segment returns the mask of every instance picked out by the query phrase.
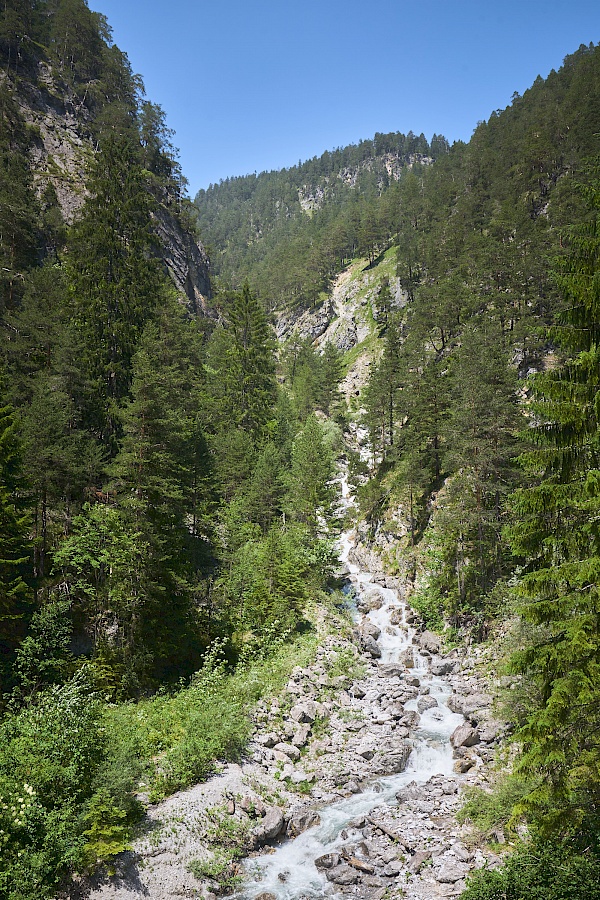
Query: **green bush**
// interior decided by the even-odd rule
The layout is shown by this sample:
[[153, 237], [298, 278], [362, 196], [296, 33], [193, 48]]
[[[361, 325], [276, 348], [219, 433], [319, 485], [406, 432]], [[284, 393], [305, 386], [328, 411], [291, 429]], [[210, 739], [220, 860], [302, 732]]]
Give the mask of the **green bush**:
[[0, 728], [0, 838], [2, 850], [0, 865], [0, 896], [15, 900], [52, 897], [56, 886], [70, 869], [84, 863], [86, 841], [81, 819], [94, 792], [94, 780], [104, 757], [104, 741], [99, 702], [92, 692], [83, 672], [66, 685], [49, 689], [17, 714], [8, 716]]
[[461, 894], [461, 900], [549, 900], [600, 900], [600, 857], [597, 846], [587, 846], [569, 841], [546, 841], [538, 840], [529, 845], [523, 845], [509, 858], [501, 869], [494, 871], [480, 871], [471, 878], [466, 890]]
[[308, 633], [287, 646], [274, 641], [272, 654], [263, 657], [258, 647], [249, 659], [247, 655], [233, 672], [226, 671], [222, 648], [218, 645], [208, 654], [203, 668], [194, 678], [191, 685], [172, 695], [159, 695], [151, 699], [110, 708], [106, 715], [106, 728], [110, 735], [108, 764], [111, 759], [121, 758], [118, 768], [130, 771], [131, 778], [155, 800], [206, 778], [215, 768], [216, 761], [230, 761], [238, 758], [249, 736], [251, 725], [249, 714], [252, 705], [265, 694], [277, 690], [285, 681], [291, 668], [309, 658], [314, 650], [315, 636]]
[[507, 830], [513, 834], [511, 822], [516, 804], [520, 802], [530, 788], [529, 783], [522, 778], [511, 774], [496, 781], [492, 793], [476, 787], [467, 788], [465, 793], [466, 801], [457, 814], [458, 821], [462, 823], [469, 820], [477, 830], [485, 836], [495, 829]]

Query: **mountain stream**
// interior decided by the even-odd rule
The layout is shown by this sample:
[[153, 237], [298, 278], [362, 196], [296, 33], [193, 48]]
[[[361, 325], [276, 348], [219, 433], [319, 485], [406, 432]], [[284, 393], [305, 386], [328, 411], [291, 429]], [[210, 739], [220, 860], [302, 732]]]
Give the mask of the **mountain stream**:
[[[413, 650], [414, 662], [411, 674], [420, 680], [421, 694], [427, 694], [437, 701], [437, 705], [422, 712], [418, 726], [411, 734], [412, 749], [405, 770], [399, 774], [377, 778], [360, 792], [318, 810], [320, 823], [296, 837], [281, 844], [269, 855], [247, 860], [245, 867], [247, 879], [236, 897], [240, 900], [253, 900], [271, 895], [279, 900], [300, 900], [332, 896], [336, 886], [329, 883], [314, 861], [325, 854], [344, 852], [345, 847], [355, 846], [361, 838], [360, 820], [382, 805], [397, 805], [396, 793], [411, 782], [424, 783], [436, 774], [453, 777], [453, 758], [450, 737], [456, 727], [465, 721], [462, 715], [451, 712], [446, 702], [452, 691], [447, 678], [431, 674], [428, 657], [421, 654], [413, 642], [415, 630], [407, 621], [409, 609], [396, 590], [383, 587], [375, 582], [371, 574], [350, 561], [353, 545], [352, 534], [346, 531], [340, 539], [340, 562], [346, 566], [349, 593], [360, 603], [360, 597], [375, 587], [384, 600], [382, 606], [367, 613], [365, 619], [381, 630], [378, 642], [381, 652], [381, 663], [398, 663], [409, 648]], [[342, 489], [346, 505], [350, 505], [347, 483], [343, 480]], [[405, 710], [417, 710], [417, 698], [405, 703]], [[361, 617], [355, 604], [353, 608], [356, 620]]]

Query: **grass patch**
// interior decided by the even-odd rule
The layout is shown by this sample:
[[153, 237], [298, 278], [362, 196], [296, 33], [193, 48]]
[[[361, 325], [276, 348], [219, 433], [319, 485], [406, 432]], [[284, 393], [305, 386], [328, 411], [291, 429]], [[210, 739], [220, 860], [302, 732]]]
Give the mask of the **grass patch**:
[[513, 812], [514, 808], [530, 790], [531, 785], [521, 777], [512, 774], [499, 778], [496, 782], [491, 793], [476, 787], [467, 788], [465, 793], [466, 801], [457, 814], [457, 820], [461, 823], [470, 822], [480, 837], [488, 840], [493, 838], [493, 831], [503, 831], [509, 839], [517, 836], [513, 819]]
[[266, 658], [247, 662], [232, 673], [228, 673], [221, 658], [214, 654], [189, 686], [172, 695], [160, 695], [150, 699], [109, 708], [106, 714], [105, 729], [111, 737], [110, 759], [122, 770], [127, 769], [138, 782], [138, 789], [147, 792], [151, 800], [155, 801], [204, 779], [215, 770], [216, 761], [231, 761], [239, 758], [251, 732], [250, 710], [260, 698], [281, 689], [293, 667], [307, 662], [313, 655], [317, 641], [313, 633], [301, 637]]

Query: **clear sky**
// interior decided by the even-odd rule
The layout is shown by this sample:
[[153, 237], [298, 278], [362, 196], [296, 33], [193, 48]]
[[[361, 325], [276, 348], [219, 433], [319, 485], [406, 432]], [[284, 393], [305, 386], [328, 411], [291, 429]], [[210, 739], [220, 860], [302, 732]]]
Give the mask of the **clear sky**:
[[117, 45], [129, 55], [134, 71], [142, 75], [149, 99], [163, 107], [181, 153], [182, 168], [190, 183], [190, 193], [228, 176], [281, 168], [384, 131], [442, 133], [451, 141], [469, 139], [478, 121], [510, 103], [513, 92], [526, 90], [540, 73], [544, 77], [582, 43], [600, 42], [600, 0], [301, 0], [88, 0], [90, 7], [107, 15]]

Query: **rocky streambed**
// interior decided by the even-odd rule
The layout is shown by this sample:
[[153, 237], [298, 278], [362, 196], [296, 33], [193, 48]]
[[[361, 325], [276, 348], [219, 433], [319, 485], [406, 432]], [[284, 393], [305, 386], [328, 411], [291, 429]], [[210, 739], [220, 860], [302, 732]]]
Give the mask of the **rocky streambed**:
[[130, 854], [123, 855], [116, 875], [96, 882], [83, 896], [94, 898], [169, 900], [178, 897], [215, 897], [224, 891], [211, 869], [211, 860], [219, 859], [220, 846], [243, 845], [246, 860], [227, 869], [235, 877], [234, 896], [240, 900], [294, 900], [340, 895], [364, 898], [405, 897], [413, 900], [460, 895], [469, 870], [497, 862], [489, 852], [470, 845], [467, 829], [458, 825], [456, 815], [465, 786], [486, 784], [488, 767], [501, 734], [501, 726], [492, 718], [490, 697], [476, 652], [456, 649], [444, 654], [438, 636], [423, 629], [403, 600], [401, 584], [381, 571], [376, 557], [357, 547], [349, 534], [342, 540], [342, 563], [354, 609], [354, 632], [324, 639], [310, 668], [295, 668], [282, 695], [255, 709], [256, 732], [243, 765], [225, 765], [219, 775], [148, 810], [149, 829]]

